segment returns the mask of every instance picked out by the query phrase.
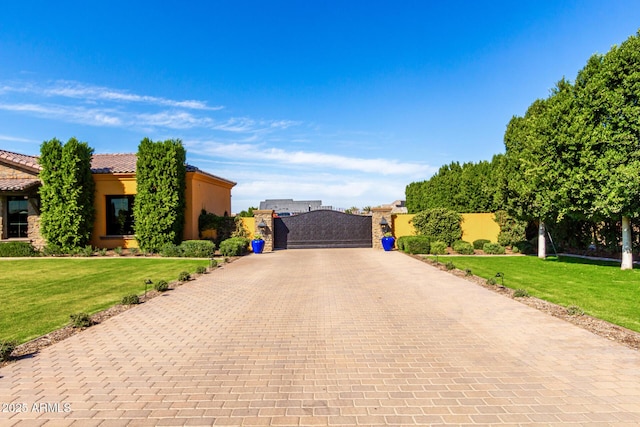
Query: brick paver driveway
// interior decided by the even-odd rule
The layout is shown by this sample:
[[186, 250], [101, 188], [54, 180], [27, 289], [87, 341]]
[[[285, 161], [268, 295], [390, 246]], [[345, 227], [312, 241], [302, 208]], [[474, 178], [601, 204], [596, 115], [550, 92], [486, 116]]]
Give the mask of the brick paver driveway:
[[511, 424], [640, 425], [640, 355], [635, 352], [403, 255], [368, 249], [287, 250], [247, 257], [85, 331], [38, 354], [0, 369], [0, 425], [185, 425], [362, 425]]

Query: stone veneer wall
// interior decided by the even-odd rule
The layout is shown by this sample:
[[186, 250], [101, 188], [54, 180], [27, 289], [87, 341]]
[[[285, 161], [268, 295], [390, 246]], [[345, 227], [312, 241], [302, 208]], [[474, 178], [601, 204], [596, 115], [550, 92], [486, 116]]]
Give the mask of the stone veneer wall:
[[4, 218], [6, 207], [5, 208], [6, 199], [4, 196], [0, 196], [0, 239], [3, 239], [5, 234], [4, 231]]
[[[272, 252], [273, 248], [274, 228], [273, 229], [274, 221], [273, 217], [274, 211], [272, 210], [253, 210], [254, 219], [255, 223], [253, 233], [256, 234], [262, 234], [262, 236], [265, 241], [264, 252]], [[258, 226], [262, 220], [267, 226], [265, 231], [261, 231]]]
[[13, 168], [0, 164], [0, 179], [30, 179], [37, 178], [37, 173], [31, 173], [20, 170]]
[[[383, 249], [381, 240], [385, 232], [393, 232], [392, 223], [392, 214], [391, 216], [392, 208], [390, 207], [380, 207], [371, 209], [372, 215], [372, 247], [375, 249]], [[380, 220], [384, 217], [388, 224], [387, 230], [383, 230], [380, 224]]]
[[40, 218], [39, 211], [36, 210], [38, 199], [30, 197], [28, 201], [28, 237], [35, 248], [39, 250], [43, 248], [46, 243], [40, 231]]

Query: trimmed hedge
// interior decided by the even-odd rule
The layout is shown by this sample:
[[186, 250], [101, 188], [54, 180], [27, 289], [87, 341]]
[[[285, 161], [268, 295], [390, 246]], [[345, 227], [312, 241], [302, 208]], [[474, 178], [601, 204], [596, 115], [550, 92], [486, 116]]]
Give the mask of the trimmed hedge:
[[32, 245], [28, 242], [12, 242], [0, 243], [0, 257], [29, 257], [36, 256], [39, 254]]
[[487, 254], [505, 254], [505, 247], [497, 243], [486, 243], [483, 247], [483, 251]]
[[455, 241], [452, 247], [455, 252], [459, 254], [466, 255], [473, 255], [474, 253], [474, 248], [472, 244], [468, 242], [461, 240]]
[[180, 246], [184, 257], [199, 258], [208, 258], [214, 255], [215, 247], [214, 243], [208, 240], [188, 240], [182, 242]]
[[164, 257], [179, 257], [202, 258], [208, 258], [214, 255], [215, 247], [213, 242], [206, 240], [189, 240], [182, 242], [179, 246], [172, 243], [168, 243], [162, 246], [160, 250], [160, 255]]
[[485, 244], [487, 243], [491, 243], [490, 240], [486, 239], [478, 239], [474, 241], [473, 244], [474, 249], [482, 250]]
[[431, 247], [430, 254], [437, 255], [442, 255], [447, 253], [447, 244], [444, 242], [440, 241], [436, 241], [431, 243]]
[[525, 240], [516, 243], [512, 245], [512, 251], [515, 253], [521, 253], [530, 255], [532, 254], [536, 254], [537, 248], [537, 246], [535, 246], [530, 242]]
[[462, 238], [462, 230], [460, 225], [462, 218], [459, 213], [443, 208], [436, 208], [423, 211], [416, 214], [411, 221], [419, 234], [429, 236], [434, 240], [442, 241], [449, 245]]
[[67, 252], [79, 247], [83, 247], [89, 244], [94, 221], [94, 203], [95, 185], [91, 169], [91, 160], [94, 150], [85, 142], [81, 142], [74, 138], [69, 139], [64, 145], [59, 140], [55, 139], [43, 142], [40, 148], [39, 164], [43, 167], [39, 175], [42, 185], [39, 191], [41, 199], [40, 230], [48, 245], [57, 245]]
[[233, 237], [220, 242], [220, 251], [221, 255], [226, 256], [240, 256], [246, 254], [248, 250], [249, 239], [240, 237]]
[[400, 237], [397, 241], [398, 249], [406, 253], [415, 254], [428, 254], [430, 250], [430, 245], [431, 239], [427, 236], [417, 235], [419, 236], [404, 236]]
[[180, 140], [167, 140], [163, 142], [155, 142], [148, 138], [144, 138], [138, 146], [136, 170], [136, 177], [137, 191], [133, 208], [135, 234], [141, 249], [146, 252], [160, 250], [167, 243], [177, 244], [181, 241], [185, 220], [185, 212], [186, 198], [185, 194], [186, 182], [186, 152]]

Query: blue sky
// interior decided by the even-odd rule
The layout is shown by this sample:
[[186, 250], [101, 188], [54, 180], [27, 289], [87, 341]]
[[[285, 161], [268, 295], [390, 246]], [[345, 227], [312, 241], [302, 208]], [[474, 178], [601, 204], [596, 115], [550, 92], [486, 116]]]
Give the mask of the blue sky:
[[0, 148], [37, 156], [41, 142], [55, 137], [64, 141], [73, 136], [90, 144], [97, 153], [135, 152], [141, 139], [181, 138], [187, 150], [189, 163], [238, 183], [232, 193], [232, 211], [237, 212], [268, 198], [318, 199], [337, 208], [375, 206], [403, 198], [406, 184], [426, 179], [446, 163], [487, 160], [504, 150], [502, 138], [510, 117], [522, 114], [536, 98], [544, 98], [563, 75], [571, 81], [593, 53], [604, 53], [638, 31], [640, 24], [640, 0], [537, 1], [533, 2], [493, 1], [189, 1], [38, 2], [27, 0], [0, 4]]

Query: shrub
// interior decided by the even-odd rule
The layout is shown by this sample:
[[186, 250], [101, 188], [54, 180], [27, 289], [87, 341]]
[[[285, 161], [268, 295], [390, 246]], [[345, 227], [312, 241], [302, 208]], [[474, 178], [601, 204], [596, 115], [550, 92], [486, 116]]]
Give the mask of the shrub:
[[471, 276], [472, 274], [472, 270], [468, 268], [466, 269], [465, 270], [465, 275], [467, 276]]
[[500, 232], [498, 236], [498, 244], [505, 246], [509, 246], [526, 239], [525, 231], [527, 223], [509, 216], [505, 211], [495, 211], [494, 221], [500, 225]]
[[446, 269], [448, 270], [452, 270], [456, 268], [453, 262], [449, 261], [445, 264]]
[[215, 247], [214, 243], [208, 240], [188, 240], [181, 243], [180, 248], [182, 251], [182, 256], [186, 257], [199, 258], [207, 258], [211, 257], [214, 253]]
[[243, 255], [247, 253], [249, 243], [249, 239], [240, 237], [234, 237], [225, 240], [221, 242], [220, 247], [220, 252], [224, 257], [233, 256], [239, 256]]
[[133, 247], [135, 248], [130, 248], [129, 251], [132, 256], [137, 256], [139, 253], [139, 248], [137, 248]]
[[461, 222], [461, 215], [451, 210], [443, 208], [433, 208], [418, 213], [413, 217], [412, 222], [419, 234], [429, 236], [434, 240], [442, 241], [449, 245], [455, 241], [460, 239], [462, 235]]
[[478, 239], [474, 241], [473, 244], [474, 249], [482, 250], [484, 246], [486, 243], [490, 243], [490, 240], [486, 239]]
[[89, 314], [82, 312], [74, 314], [70, 315], [71, 326], [74, 328], [83, 328], [91, 326], [93, 323]]
[[242, 220], [239, 216], [234, 217], [224, 216], [218, 216], [212, 213], [208, 213], [203, 209], [198, 219], [198, 229], [201, 237], [204, 231], [215, 231], [213, 243], [219, 245], [221, 241], [233, 237], [248, 237], [244, 228]]
[[483, 251], [487, 254], [505, 254], [505, 248], [502, 246], [496, 243], [486, 243], [483, 247]]
[[396, 239], [396, 245], [398, 249], [399, 250], [404, 252], [405, 243], [408, 237], [412, 237], [410, 236], [402, 236]]
[[527, 290], [523, 289], [516, 289], [513, 294], [513, 297], [518, 298], [525, 298], [530, 296], [530, 295]]
[[59, 245], [48, 243], [43, 249], [42, 253], [46, 256], [54, 256], [65, 255], [66, 253]]
[[217, 267], [218, 265], [218, 261], [214, 259], [211, 259], [210, 262], [210, 268], [212, 268], [212, 269]]
[[196, 270], [196, 274], [205, 274], [207, 270], [206, 267], [202, 266], [198, 266]]
[[159, 280], [154, 286], [154, 288], [156, 291], [163, 292], [167, 291], [169, 289], [169, 285], [167, 281], [163, 280]]
[[106, 256], [107, 252], [107, 249], [105, 248], [102, 248], [98, 249], [98, 255], [101, 256]]
[[178, 276], [178, 280], [182, 282], [184, 282], [190, 280], [191, 277], [189, 272], [185, 271], [182, 271]]
[[572, 305], [567, 307], [567, 314], [571, 316], [581, 316], [585, 314], [583, 310], [579, 307], [575, 305]]
[[86, 257], [90, 257], [93, 255], [94, 251], [93, 247], [91, 245], [87, 245], [87, 246], [81, 248], [77, 248], [76, 253], [80, 256]]
[[13, 242], [0, 243], [0, 257], [29, 257], [38, 255], [38, 253], [35, 249], [30, 243], [26, 242], [20, 242], [17, 241]]
[[431, 239], [427, 236], [419, 235], [417, 236], [403, 236], [398, 239], [398, 248], [406, 253], [415, 254], [428, 254], [430, 250], [430, 241]]
[[172, 243], [165, 243], [160, 249], [160, 255], [164, 257], [181, 257], [182, 255], [182, 251], [180, 247], [179, 246]]
[[13, 341], [8, 341], [0, 340], [0, 362], [6, 361], [10, 360], [11, 354], [13, 352], [17, 345], [17, 343]]
[[487, 279], [486, 282], [487, 285], [496, 285], [496, 283], [497, 283], [495, 278], [493, 277], [491, 277]]
[[440, 241], [436, 241], [431, 243], [430, 254], [437, 255], [447, 254], [447, 244], [444, 242]]
[[512, 247], [512, 250], [517, 253], [521, 253], [530, 255], [531, 254], [535, 254], [535, 252], [537, 248], [537, 245], [534, 249], [534, 246], [528, 241], [524, 240], [514, 244]]
[[134, 294], [130, 294], [125, 296], [124, 296], [121, 301], [122, 306], [123, 305], [132, 305], [139, 304], [140, 302], [138, 295]]
[[473, 255], [474, 253], [474, 248], [472, 244], [468, 242], [461, 240], [457, 240], [459, 241], [454, 242], [453, 247], [452, 247], [455, 252], [459, 254], [466, 255]]
[[114, 247], [114, 252], [119, 256], [121, 256], [123, 253], [123, 248], [119, 246], [115, 248]]

